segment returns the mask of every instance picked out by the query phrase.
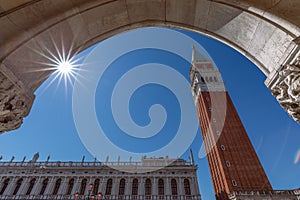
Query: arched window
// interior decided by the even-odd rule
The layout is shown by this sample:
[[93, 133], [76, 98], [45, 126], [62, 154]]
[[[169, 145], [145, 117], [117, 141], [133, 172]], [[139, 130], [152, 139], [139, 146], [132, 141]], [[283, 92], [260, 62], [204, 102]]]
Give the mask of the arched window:
[[79, 194], [82, 195], [84, 195], [85, 190], [87, 182], [87, 179], [83, 179], [81, 183], [80, 192]]
[[125, 193], [125, 180], [123, 177], [120, 181], [119, 188], [119, 195], [124, 195]]
[[151, 181], [148, 177], [145, 182], [145, 194], [146, 196], [150, 196], [152, 192], [152, 186]]
[[211, 77], [209, 77], [209, 81], [212, 82], [213, 82], [213, 78]]
[[203, 77], [201, 77], [201, 82], [204, 83], [205, 82]]
[[31, 192], [34, 186], [36, 179], [34, 178], [30, 181], [28, 189], [26, 193], [26, 195], [30, 195]]
[[178, 195], [177, 188], [177, 183], [176, 179], [171, 179], [171, 191], [173, 196], [177, 196]]
[[21, 178], [17, 181], [16, 186], [14, 190], [13, 195], [16, 195], [18, 192], [21, 186], [23, 179]]
[[107, 182], [106, 186], [106, 190], [105, 195], [111, 195], [112, 187], [112, 179], [108, 179]]
[[214, 76], [214, 81], [217, 82], [218, 82], [217, 78], [215, 77]]
[[93, 194], [97, 194], [98, 193], [99, 183], [100, 185], [100, 180], [98, 179], [97, 179], [94, 181]]
[[5, 181], [3, 183], [3, 185], [0, 192], [0, 195], [2, 195], [5, 191], [9, 183], [10, 179], [9, 178], [5, 179]]
[[55, 195], [57, 194], [61, 184], [61, 178], [60, 178], [56, 180], [54, 188], [52, 194]]
[[39, 194], [42, 195], [43, 195], [45, 191], [48, 184], [48, 180], [50, 179], [47, 178], [43, 180], [45, 181], [42, 182], [42, 187]]
[[185, 195], [191, 195], [190, 184], [189, 180], [188, 179], [184, 179], [184, 187]]
[[159, 179], [158, 182], [158, 195], [162, 196], [163, 194], [164, 196], [164, 180], [163, 179]]
[[72, 195], [71, 194], [74, 184], [74, 179], [73, 178], [69, 180], [67, 192], [66, 194], [68, 195]]
[[138, 195], [138, 179], [134, 178], [136, 179], [133, 179], [132, 186], [132, 195]]

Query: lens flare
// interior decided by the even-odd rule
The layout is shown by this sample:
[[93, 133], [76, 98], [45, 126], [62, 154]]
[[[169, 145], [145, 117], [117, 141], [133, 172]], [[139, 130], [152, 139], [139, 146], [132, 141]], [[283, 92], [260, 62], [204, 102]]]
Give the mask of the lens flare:
[[300, 160], [300, 149], [299, 149], [296, 154], [294, 162], [294, 164], [298, 164]]

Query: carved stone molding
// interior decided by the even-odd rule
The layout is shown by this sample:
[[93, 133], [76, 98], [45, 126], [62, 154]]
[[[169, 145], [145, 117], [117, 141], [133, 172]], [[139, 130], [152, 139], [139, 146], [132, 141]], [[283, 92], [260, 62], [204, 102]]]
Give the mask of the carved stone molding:
[[34, 94], [29, 95], [31, 94], [25, 90], [21, 83], [7, 70], [5, 66], [1, 65], [0, 72], [0, 134], [4, 132], [16, 129], [20, 127], [22, 123], [23, 118], [27, 116], [31, 108], [34, 98]]
[[298, 57], [293, 63], [289, 64], [285, 64], [277, 74], [277, 78], [270, 87], [271, 91], [281, 105], [288, 113], [293, 119], [299, 123], [300, 123], [300, 57]]

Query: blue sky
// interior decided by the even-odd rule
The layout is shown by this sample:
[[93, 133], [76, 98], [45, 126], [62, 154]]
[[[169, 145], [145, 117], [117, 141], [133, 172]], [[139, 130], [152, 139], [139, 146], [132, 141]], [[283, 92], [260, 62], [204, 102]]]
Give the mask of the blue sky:
[[[271, 183], [275, 189], [291, 189], [299, 187], [300, 163], [296, 161], [296, 155], [300, 148], [300, 126], [290, 118], [280, 106], [264, 84], [265, 76], [256, 66], [235, 50], [213, 39], [194, 33], [183, 31], [179, 32], [201, 44], [211, 57], [220, 70], [228, 91], [269, 178]], [[144, 48], [143, 49], [131, 51], [123, 55], [119, 54], [117, 59], [108, 66], [96, 88], [95, 97], [95, 107], [97, 119], [109, 139], [116, 145], [127, 150], [146, 154], [150, 151], [164, 147], [175, 135], [180, 123], [180, 115], [184, 112], [180, 108], [180, 102], [168, 87], [153, 83], [148, 83], [139, 88], [133, 93], [129, 102], [129, 110], [133, 121], [139, 126], [147, 126], [151, 121], [148, 112], [152, 105], [161, 104], [164, 108], [166, 117], [163, 129], [153, 136], [143, 139], [134, 137], [125, 133], [114, 120], [110, 107], [113, 87], [124, 74], [145, 63], [158, 63], [173, 68], [187, 80], [190, 65], [187, 61], [176, 55], [179, 52], [170, 52], [162, 49]], [[49, 154], [52, 161], [61, 160], [68, 160], [79, 161], [84, 154], [87, 160], [92, 161], [95, 155], [87, 150], [76, 127], [72, 107], [72, 87], [65, 88], [63, 84], [54, 83], [49, 85], [51, 77], [36, 91], [36, 99], [29, 116], [25, 118], [22, 127], [17, 130], [0, 135], [0, 153], [4, 160], [10, 160], [13, 155], [16, 160], [22, 160], [23, 156], [27, 156], [27, 160], [31, 159], [34, 153], [40, 152], [40, 160], [46, 160]], [[163, 29], [155, 29], [156, 35], [150, 34], [141, 29], [134, 31], [135, 38], [129, 41], [122, 41], [122, 36], [114, 37], [104, 44], [100, 43], [97, 48], [101, 49], [101, 45], [110, 45], [104, 49], [108, 56], [117, 52], [121, 45], [128, 45], [146, 40], [156, 41], [161, 44], [165, 40], [170, 40], [171, 48], [178, 49], [184, 44], [175, 37], [162, 38], [158, 36], [163, 35]], [[198, 167], [198, 176], [201, 194], [203, 199], [214, 199], [212, 184], [206, 159], [199, 159], [197, 155], [202, 143], [201, 134], [198, 129], [197, 134], [193, 140], [189, 141], [189, 147], [193, 149]], [[158, 106], [154, 111], [159, 113], [162, 121], [165, 113]], [[87, 56], [94, 50], [90, 49], [80, 55]], [[187, 159], [188, 151], [183, 153], [182, 157]], [[101, 160], [105, 160], [104, 156], [97, 156]], [[111, 156], [110, 160], [116, 160], [116, 156]], [[174, 76], [170, 76], [170, 81], [174, 81]], [[98, 56], [102, 63], [103, 55]], [[186, 55], [191, 54], [191, 49]]]

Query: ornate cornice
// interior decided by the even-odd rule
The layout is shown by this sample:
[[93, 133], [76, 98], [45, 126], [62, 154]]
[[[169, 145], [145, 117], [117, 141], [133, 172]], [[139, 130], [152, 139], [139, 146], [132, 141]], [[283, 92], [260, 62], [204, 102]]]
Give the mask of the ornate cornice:
[[269, 87], [272, 93], [276, 98], [281, 105], [288, 113], [293, 119], [299, 123], [300, 123], [300, 57], [298, 56], [294, 60], [293, 62], [284, 64], [281, 68], [276, 74], [276, 76], [273, 80]]

